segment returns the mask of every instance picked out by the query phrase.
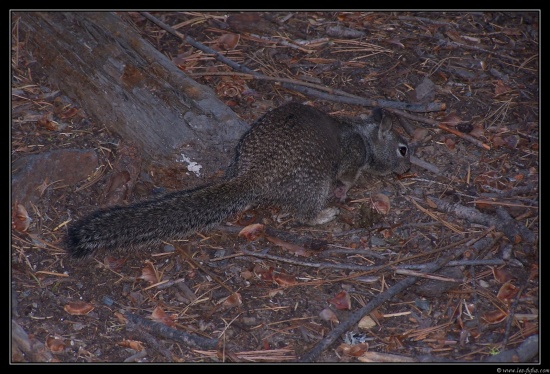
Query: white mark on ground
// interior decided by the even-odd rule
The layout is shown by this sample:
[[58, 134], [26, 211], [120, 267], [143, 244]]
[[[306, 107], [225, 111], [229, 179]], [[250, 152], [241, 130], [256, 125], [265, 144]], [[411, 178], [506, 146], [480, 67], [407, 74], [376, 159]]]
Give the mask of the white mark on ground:
[[193, 172], [196, 176], [200, 176], [200, 170], [203, 166], [197, 163], [198, 162], [191, 161], [191, 159], [185, 155], [186, 154], [181, 153], [181, 157], [180, 159], [176, 159], [176, 162], [182, 162], [187, 163], [187, 167], [188, 171]]

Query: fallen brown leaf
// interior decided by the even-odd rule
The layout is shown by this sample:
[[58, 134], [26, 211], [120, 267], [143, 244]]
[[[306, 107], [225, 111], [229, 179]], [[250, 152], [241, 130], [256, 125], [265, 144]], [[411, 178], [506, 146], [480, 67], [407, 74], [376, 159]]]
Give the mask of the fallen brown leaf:
[[224, 34], [218, 37], [217, 41], [217, 45], [223, 50], [232, 50], [237, 46], [240, 39], [240, 35], [231, 33], [232, 34]]
[[506, 283], [502, 285], [498, 292], [497, 297], [498, 299], [503, 301], [506, 302], [510, 302], [517, 294], [520, 288], [516, 286], [509, 282], [506, 282]]
[[356, 357], [358, 357], [362, 355], [366, 352], [368, 351], [369, 345], [368, 343], [362, 343], [351, 345], [344, 343], [342, 343], [338, 348], [339, 351], [343, 354], [347, 356]]
[[260, 279], [266, 281], [273, 281], [273, 267], [266, 268], [259, 265], [257, 265], [253, 270], [254, 274]]
[[151, 315], [151, 317], [154, 321], [159, 322], [171, 327], [175, 325], [175, 319], [177, 318], [177, 314], [174, 314], [170, 316], [165, 313], [163, 309], [159, 306], [157, 306], [153, 311]]
[[238, 236], [242, 236], [243, 237], [248, 241], [253, 241], [264, 235], [264, 226], [263, 224], [255, 223], [256, 224], [251, 224], [245, 227], [239, 232]]
[[242, 304], [242, 299], [240, 294], [235, 292], [220, 302], [221, 306], [226, 309], [231, 308], [238, 306]]
[[380, 214], [386, 215], [389, 213], [390, 209], [390, 202], [388, 196], [382, 193], [376, 193], [378, 194], [374, 194], [371, 198], [373, 208]]
[[142, 274], [139, 278], [144, 280], [152, 284], [155, 284], [160, 282], [161, 280], [158, 271], [152, 262], [148, 260], [145, 261], [145, 266], [142, 270]]
[[337, 309], [342, 310], [350, 310], [351, 308], [351, 299], [349, 293], [346, 291], [342, 291], [336, 295], [332, 298], [328, 300], [328, 302], [334, 305]]
[[274, 244], [275, 244], [283, 248], [296, 255], [305, 257], [309, 257], [313, 254], [302, 246], [295, 244], [287, 242], [276, 237], [265, 235], [265, 238]]
[[68, 313], [72, 315], [85, 315], [87, 314], [94, 309], [93, 305], [89, 303], [81, 301], [75, 301], [65, 305], [64, 310]]
[[279, 286], [286, 287], [291, 286], [297, 284], [297, 281], [295, 277], [289, 274], [286, 274], [278, 273], [273, 275], [273, 281], [279, 285]]
[[507, 318], [508, 314], [507, 313], [500, 310], [496, 310], [494, 311], [485, 313], [480, 317], [485, 321], [490, 324], [495, 324], [499, 323], [503, 321]]
[[511, 273], [506, 270], [502, 268], [492, 267], [492, 272], [494, 277], [499, 283], [503, 284], [515, 278]]
[[143, 344], [141, 341], [131, 340], [124, 340], [122, 341], [117, 343], [117, 345], [128, 348], [130, 348], [136, 351], [142, 351], [144, 348]]
[[339, 323], [339, 320], [336, 314], [329, 308], [326, 308], [322, 310], [319, 315], [321, 319], [331, 322], [336, 323], [336, 324]]
[[59, 353], [63, 352], [65, 348], [65, 344], [63, 340], [56, 337], [51, 337], [51, 336], [46, 339], [46, 345], [49, 350], [53, 353]]
[[16, 203], [12, 211], [12, 229], [17, 230], [15, 231], [25, 232], [28, 228], [32, 220], [24, 206]]

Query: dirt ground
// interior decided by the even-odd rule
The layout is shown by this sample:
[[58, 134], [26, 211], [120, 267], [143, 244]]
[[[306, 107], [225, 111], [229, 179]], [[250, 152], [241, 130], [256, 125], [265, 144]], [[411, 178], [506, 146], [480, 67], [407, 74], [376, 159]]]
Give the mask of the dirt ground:
[[[190, 12], [151, 12], [153, 16], [204, 44], [225, 52], [225, 56], [262, 74], [334, 88], [360, 97], [424, 105], [433, 102], [446, 105], [445, 111], [406, 114], [401, 119], [417, 158], [424, 161], [405, 176], [380, 178], [365, 175], [349, 193], [337, 220], [318, 227], [302, 227], [273, 209], [245, 212], [219, 227], [140, 252], [114, 252], [79, 261], [68, 259], [62, 246], [68, 222], [105, 205], [130, 203], [169, 191], [189, 188], [189, 172], [146, 166], [121, 138], [87, 116], [85, 109], [36, 72], [36, 65], [17, 32], [17, 17], [12, 18], [11, 75], [11, 333], [11, 363], [44, 362], [205, 362], [450, 362], [542, 363], [539, 353], [539, 84], [539, 12], [287, 12], [252, 13]], [[233, 75], [229, 67], [171, 35], [137, 13], [119, 13], [126, 22], [132, 22], [151, 43], [194, 79], [213, 88], [221, 99], [249, 123], [268, 110], [290, 100], [307, 103], [335, 115], [358, 116], [372, 109], [299, 93], [276, 82]], [[264, 232], [254, 239], [238, 233], [250, 224], [264, 224]], [[117, 179], [121, 167], [136, 178], [129, 191]], [[424, 273], [424, 265], [450, 259], [440, 271]], [[204, 182], [215, 180], [219, 175], [205, 176]], [[409, 278], [413, 283], [400, 289]]]

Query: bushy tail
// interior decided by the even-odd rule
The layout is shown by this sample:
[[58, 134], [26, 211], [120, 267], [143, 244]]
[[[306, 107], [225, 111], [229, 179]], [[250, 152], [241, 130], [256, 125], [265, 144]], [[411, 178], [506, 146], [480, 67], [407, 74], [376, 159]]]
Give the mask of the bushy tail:
[[240, 179], [233, 179], [221, 183], [184, 191], [173, 192], [151, 200], [139, 202], [128, 206], [116, 206], [96, 211], [69, 225], [66, 242], [67, 250], [70, 256], [74, 258], [81, 258], [93, 254], [96, 250], [120, 248], [128, 249], [158, 243], [162, 240], [167, 240], [184, 237], [195, 230], [203, 229], [221, 222], [231, 215], [243, 209], [252, 202], [254, 197], [253, 192], [248, 184]]

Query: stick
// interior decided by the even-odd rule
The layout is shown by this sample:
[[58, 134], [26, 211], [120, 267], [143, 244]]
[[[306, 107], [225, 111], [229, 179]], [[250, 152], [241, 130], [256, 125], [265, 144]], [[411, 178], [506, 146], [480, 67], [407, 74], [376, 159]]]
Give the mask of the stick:
[[145, 319], [137, 315], [130, 313], [125, 313], [124, 316], [131, 322], [142, 327], [147, 331], [165, 338], [171, 339], [185, 344], [188, 346], [205, 349], [215, 349], [218, 343], [218, 339], [209, 339], [183, 332], [162, 324]]

